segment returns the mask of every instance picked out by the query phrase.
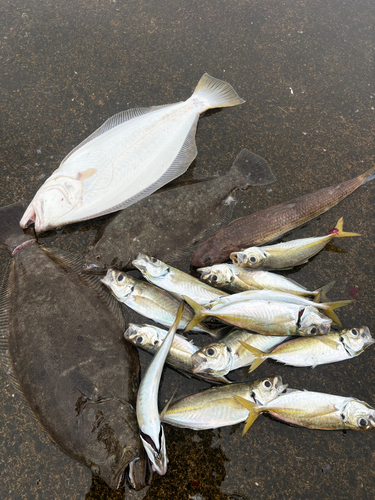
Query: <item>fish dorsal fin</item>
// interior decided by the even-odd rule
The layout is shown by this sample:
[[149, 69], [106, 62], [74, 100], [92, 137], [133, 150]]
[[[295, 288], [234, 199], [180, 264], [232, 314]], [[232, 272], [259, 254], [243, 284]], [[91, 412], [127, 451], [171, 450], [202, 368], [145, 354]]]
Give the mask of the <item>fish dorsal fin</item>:
[[56, 248], [52, 249], [43, 247], [43, 250], [52, 258], [56, 258], [62, 262], [66, 266], [76, 272], [81, 279], [90, 287], [93, 288], [102, 301], [107, 305], [116, 318], [121, 328], [125, 330], [126, 326], [126, 323], [123, 315], [121, 303], [110, 293], [105, 285], [101, 281], [99, 276], [82, 272], [83, 260], [82, 256], [73, 254], [64, 250]]
[[9, 354], [9, 318], [10, 309], [11, 287], [11, 281], [10, 277], [14, 261], [11, 260], [7, 268], [0, 293], [0, 363], [4, 371], [8, 375], [17, 391], [22, 395], [17, 382], [14, 376], [11, 361]]
[[166, 184], [184, 173], [195, 158], [197, 154], [197, 150], [195, 140], [195, 136], [199, 115], [198, 115], [193, 123], [187, 136], [179, 152], [172, 163], [164, 174], [152, 184], [140, 192], [121, 203], [109, 209], [96, 214], [95, 217], [101, 216], [114, 211], [122, 210], [131, 205], [147, 197]]
[[162, 421], [164, 419], [165, 415], [166, 414], [168, 409], [174, 398], [177, 390], [177, 388], [176, 388], [173, 393], [171, 397], [167, 403], [165, 405], [163, 409], [160, 414], [160, 420]]
[[61, 165], [65, 163], [68, 159], [71, 156], [78, 150], [85, 145], [98, 137], [103, 134], [121, 124], [148, 113], [164, 107], [169, 106], [169, 105], [164, 105], [151, 107], [147, 108], [134, 108], [124, 111], [118, 113], [114, 115], [108, 119], [96, 130], [88, 137], [82, 142], [73, 149], [62, 161]]

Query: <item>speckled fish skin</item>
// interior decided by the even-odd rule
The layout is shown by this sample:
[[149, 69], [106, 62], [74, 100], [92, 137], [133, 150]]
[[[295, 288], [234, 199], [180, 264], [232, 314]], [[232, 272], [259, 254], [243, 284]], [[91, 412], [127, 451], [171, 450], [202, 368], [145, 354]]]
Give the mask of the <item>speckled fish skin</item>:
[[298, 239], [267, 246], [247, 248], [240, 252], [233, 252], [229, 255], [233, 263], [240, 267], [251, 268], [262, 268], [263, 270], [276, 269], [289, 269], [305, 263], [324, 248], [328, 242], [335, 238], [361, 236], [357, 233], [343, 232], [343, 218], [341, 218], [333, 229], [329, 231], [328, 235], [321, 237], [314, 237]]
[[200, 114], [211, 108], [233, 106], [244, 102], [229, 84], [214, 78], [206, 73], [202, 76], [193, 94], [187, 101], [161, 106], [133, 109], [114, 115], [69, 154], [38, 191], [20, 221], [21, 227], [26, 227], [34, 221], [37, 232], [79, 221], [88, 219], [123, 209], [148, 196], [162, 186], [185, 172], [197, 154], [195, 139], [196, 129]]
[[244, 148], [237, 156], [230, 170], [223, 176], [198, 183], [193, 185], [183, 186], [154, 194], [121, 211], [116, 217], [100, 230], [92, 246], [88, 248], [85, 258], [84, 272], [104, 273], [111, 267], [119, 270], [132, 269], [132, 260], [140, 253], [151, 255], [165, 262], [172, 263], [185, 256], [189, 257], [198, 244], [221, 227], [229, 222], [235, 202], [233, 195], [235, 190], [274, 182], [275, 178], [267, 162], [262, 158]]
[[344, 397], [328, 394], [316, 392], [294, 390], [295, 389], [286, 392], [265, 405], [255, 407], [255, 412], [260, 413], [267, 412], [274, 417], [282, 421], [292, 425], [306, 427], [311, 429], [328, 430], [343, 430], [347, 429], [356, 430], [369, 430], [375, 428], [375, 410], [366, 403], [350, 397]]
[[225, 288], [228, 292], [237, 293], [249, 290], [256, 290], [267, 289], [290, 293], [303, 296], [316, 296], [322, 293], [326, 288], [331, 289], [335, 282], [332, 282], [314, 291], [310, 291], [289, 278], [267, 271], [238, 267], [237, 265], [224, 263], [197, 269], [201, 274], [200, 279], [218, 288]]
[[240, 383], [207, 390], [181, 399], [171, 404], [163, 418], [163, 422], [179, 427], [197, 430], [218, 428], [225, 426], [237, 424], [245, 421], [249, 413], [245, 408], [234, 399], [234, 395], [239, 395], [250, 401], [261, 405], [271, 401], [284, 391], [288, 385], [284, 385], [280, 376], [253, 381], [249, 383]]
[[[134, 345], [147, 352], [154, 355], [158, 352], [163, 341], [167, 334], [166, 330], [150, 325], [138, 325], [130, 323], [124, 334], [125, 339], [129, 341]], [[176, 333], [166, 360], [166, 363], [177, 369], [192, 373], [195, 365], [191, 356], [198, 351], [199, 347], [195, 345], [192, 341], [188, 341], [185, 337]], [[213, 375], [211, 376], [206, 376], [199, 374], [200, 377], [213, 381], [226, 383], [230, 382], [223, 377]]]
[[201, 244], [191, 257], [191, 264], [195, 267], [202, 267], [224, 262], [229, 259], [230, 254], [251, 246], [258, 246], [266, 243], [305, 223], [330, 209], [348, 196], [364, 183], [374, 179], [375, 166], [373, 168], [361, 175], [338, 185], [325, 188], [294, 199], [259, 211], [253, 214], [237, 219], [227, 226], [219, 230]]
[[[181, 301], [167, 292], [149, 283], [136, 279], [129, 275], [120, 271], [109, 269], [105, 277], [101, 280], [112, 292], [118, 300], [135, 311], [143, 316], [163, 325], [168, 327], [172, 326], [178, 310]], [[183, 316], [180, 324], [180, 328], [184, 329], [194, 316], [190, 308], [185, 307]], [[194, 330], [200, 332], [208, 332], [215, 337], [215, 333], [202, 325], [198, 325]]]
[[190, 297], [201, 305], [223, 296], [229, 295], [222, 291], [216, 289], [202, 282], [198, 279], [171, 266], [155, 258], [140, 253], [132, 263], [142, 274], [147, 281], [163, 289], [180, 297], [181, 301], [185, 295]]
[[234, 302], [223, 305], [214, 309], [206, 308], [197, 304], [188, 297], [184, 297], [185, 301], [194, 309], [195, 315], [193, 321], [191, 321], [185, 330], [188, 331], [198, 322], [212, 316], [235, 326], [265, 335], [274, 335], [278, 336], [297, 335], [303, 336], [318, 335], [324, 335], [329, 332], [332, 320], [320, 315], [314, 307], [290, 303], [279, 302], [267, 300], [252, 300], [240, 302]]
[[[37, 244], [31, 227], [24, 233], [19, 226], [19, 220], [25, 208], [21, 203], [0, 209], [0, 241], [10, 252], [15, 251], [1, 293], [0, 336], [0, 360], [2, 366], [26, 402], [31, 412], [44, 432], [66, 453], [101, 477], [110, 487], [116, 489], [121, 485], [125, 468], [130, 464], [130, 475], [138, 489], [145, 485], [145, 455], [138, 433], [135, 409], [139, 372], [139, 363], [136, 349], [123, 340], [122, 333], [125, 324], [120, 311], [115, 315], [98, 295], [92, 281], [74, 271], [81, 266], [80, 259], [66, 260]], [[112, 298], [98, 281], [98, 285], [109, 304]]]
[[251, 333], [245, 330], [236, 330], [229, 334], [219, 342], [212, 343], [198, 350], [192, 354], [191, 359], [194, 367], [193, 370], [195, 374], [209, 374], [213, 376], [224, 376], [233, 370], [252, 364], [256, 357], [247, 349], [242, 346], [241, 341], [251, 345], [264, 352], [270, 352], [275, 346], [289, 338], [284, 336], [268, 336]]
[[327, 335], [307, 338], [303, 337], [289, 341], [277, 347], [272, 351], [267, 353], [261, 352], [262, 348], [256, 353], [257, 348], [253, 345], [248, 346], [247, 340], [243, 345], [255, 356], [256, 360], [251, 367], [250, 372], [254, 371], [257, 366], [263, 361], [268, 358], [290, 366], [303, 367], [314, 367], [318, 365], [342, 361], [350, 359], [359, 355], [369, 346], [375, 342], [372, 337], [368, 327], [363, 327], [335, 332], [331, 332]]

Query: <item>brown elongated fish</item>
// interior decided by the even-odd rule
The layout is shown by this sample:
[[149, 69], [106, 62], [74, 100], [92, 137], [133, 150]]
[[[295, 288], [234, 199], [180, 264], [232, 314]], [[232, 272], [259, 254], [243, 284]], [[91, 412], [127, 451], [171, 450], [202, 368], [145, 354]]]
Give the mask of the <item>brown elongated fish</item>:
[[209, 266], [227, 261], [231, 253], [239, 251], [251, 246], [258, 246], [273, 240], [307, 222], [332, 208], [363, 184], [375, 178], [374, 167], [368, 171], [352, 179], [334, 186], [328, 187], [277, 205], [259, 211], [253, 214], [237, 219], [225, 227], [220, 229], [214, 234], [203, 242], [193, 254], [191, 260], [191, 266], [198, 267]]
[[0, 245], [13, 254], [0, 295], [0, 363], [44, 432], [68, 455], [89, 468], [112, 488], [117, 490], [123, 481], [125, 469], [129, 466], [129, 480], [137, 490], [144, 486], [145, 458], [136, 419], [135, 407], [139, 375], [139, 360], [135, 348], [123, 340], [124, 319], [114, 300], [104, 289], [96, 277], [78, 273], [82, 265], [81, 259], [69, 256], [61, 251], [53, 252], [37, 244], [33, 229], [22, 230], [19, 226], [19, 219], [25, 208], [21, 202], [0, 209]]
[[150, 255], [170, 264], [181, 258], [189, 256], [199, 243], [216, 231], [218, 227], [225, 225], [230, 221], [234, 204], [233, 191], [239, 188], [244, 189], [250, 186], [270, 184], [276, 180], [267, 162], [256, 154], [244, 149], [239, 153], [227, 174], [218, 178], [161, 192], [144, 199], [122, 211], [98, 234], [93, 246], [88, 248], [88, 252], [85, 258], [84, 271], [95, 273], [105, 273], [110, 268], [121, 270], [134, 268], [132, 262], [139, 253]]

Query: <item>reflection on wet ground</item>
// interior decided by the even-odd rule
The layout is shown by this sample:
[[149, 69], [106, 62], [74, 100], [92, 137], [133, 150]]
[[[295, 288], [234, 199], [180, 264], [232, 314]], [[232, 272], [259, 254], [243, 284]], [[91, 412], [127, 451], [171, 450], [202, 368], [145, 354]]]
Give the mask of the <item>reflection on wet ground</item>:
[[[0, 206], [24, 198], [28, 203], [39, 187], [71, 149], [116, 112], [133, 107], [161, 104], [187, 99], [204, 71], [229, 82], [247, 103], [204, 116], [199, 123], [197, 135], [198, 158], [180, 180], [185, 182], [226, 172], [239, 151], [245, 147], [268, 159], [277, 178], [277, 183], [239, 194], [233, 218], [351, 178], [369, 169], [374, 161], [375, 80], [373, 64], [375, 7], [369, 0], [323, 2], [293, 1], [276, 3], [270, 0], [196, 1], [188, 3], [181, 0], [92, 2], [3, 0], [1, 7], [0, 63], [1, 123], [0, 172]], [[202, 433], [165, 426], [170, 463], [166, 477], [153, 476], [150, 486], [139, 492], [125, 490], [128, 499], [229, 499], [372, 498], [375, 485], [373, 465], [375, 434], [355, 432], [327, 432], [296, 429], [262, 416], [243, 439], [241, 426]], [[89, 471], [67, 457], [44, 436], [1, 371], [0, 497], [10, 499], [76, 499], [123, 498], [123, 492], [112, 493], [92, 477]], [[360, 238], [334, 242], [345, 253], [323, 251], [307, 265], [285, 273], [311, 288], [336, 280], [336, 286], [329, 296], [334, 300], [354, 298], [353, 305], [339, 311], [345, 327], [368, 325], [371, 331], [375, 328], [374, 298], [375, 274], [372, 264], [375, 246], [374, 200], [375, 180], [323, 216], [292, 233], [294, 238], [324, 234], [344, 215], [346, 229], [363, 234]], [[290, 387], [353, 396], [375, 406], [372, 348], [350, 362], [321, 366], [313, 370], [287, 367], [268, 361], [258, 369], [257, 377], [279, 374]], [[41, 243], [84, 254], [106, 217], [48, 233], [39, 239]], [[160, 406], [169, 399], [175, 388], [178, 398], [210, 386], [206, 383], [184, 377], [168, 368], [163, 378]], [[9, 256], [0, 251], [0, 272], [3, 277]], [[250, 380], [245, 369], [232, 375], [234, 380]], [[140, 353], [143, 368], [150, 356]], [[202, 346], [207, 341], [203, 336], [195, 337]]]

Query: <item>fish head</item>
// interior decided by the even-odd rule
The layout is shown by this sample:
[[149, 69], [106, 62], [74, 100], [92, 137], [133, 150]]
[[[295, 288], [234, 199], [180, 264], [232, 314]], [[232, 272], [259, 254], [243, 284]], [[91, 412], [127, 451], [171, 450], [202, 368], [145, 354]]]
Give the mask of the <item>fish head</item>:
[[232, 252], [230, 255], [231, 261], [236, 265], [240, 267], [255, 268], [261, 267], [265, 263], [266, 259], [266, 254], [261, 248], [257, 247], [252, 247], [240, 252]]
[[230, 347], [222, 343], [218, 342], [216, 343], [212, 343], [204, 347], [192, 354], [191, 359], [193, 362], [193, 373], [197, 374], [200, 373], [211, 373], [220, 376], [224, 375], [228, 373], [233, 362], [233, 353]]
[[315, 308], [310, 306], [305, 308], [300, 308], [297, 323], [297, 330], [300, 335], [305, 336], [325, 335], [330, 331], [332, 320], [318, 313]]
[[21, 227], [25, 228], [34, 223], [36, 232], [39, 233], [58, 226], [64, 225], [64, 218], [71, 212], [79, 208], [81, 205], [83, 197], [83, 185], [81, 180], [63, 176], [48, 179], [38, 191], [22, 217], [20, 223]]
[[358, 328], [354, 328], [340, 332], [341, 341], [346, 349], [355, 354], [362, 352], [363, 349], [375, 342], [371, 335], [370, 331], [368, 327], [362, 327]]
[[124, 481], [126, 469], [130, 466], [129, 472], [134, 486], [137, 490], [145, 485], [140, 472], [146, 468], [145, 458], [142, 443], [139, 436], [135, 410], [130, 403], [113, 398], [107, 398], [96, 401], [87, 401], [79, 408], [78, 421], [80, 428], [86, 430], [82, 434], [85, 438], [86, 460], [93, 474], [100, 476], [112, 489], [118, 489]]
[[93, 245], [87, 248], [87, 252], [84, 258], [83, 271], [87, 273], [100, 274], [105, 274], [109, 268], [120, 270], [131, 269], [131, 257], [130, 242], [128, 233], [118, 232], [112, 230], [108, 236], [105, 236], [99, 231], [96, 241]]
[[366, 430], [375, 429], [375, 409], [366, 403], [353, 398], [348, 398], [347, 402], [344, 407], [341, 413], [341, 417], [347, 426], [349, 428], [355, 430]]
[[144, 276], [152, 278], [163, 278], [169, 273], [170, 269], [166, 264], [159, 260], [153, 257], [148, 256], [143, 254], [138, 254], [135, 260], [132, 261], [133, 266], [140, 270]]
[[141, 431], [140, 432], [140, 437], [147, 455], [151, 462], [152, 466], [152, 470], [156, 472], [160, 475], [166, 474], [168, 461], [166, 450], [166, 444], [165, 439], [164, 430], [162, 425], [160, 425], [160, 429], [158, 437], [155, 442], [149, 435]]
[[130, 297], [134, 290], [135, 284], [134, 279], [130, 276], [123, 272], [113, 269], [109, 269], [105, 277], [101, 280], [111, 291], [115, 295], [118, 300], [122, 301], [126, 301]]
[[230, 284], [235, 278], [232, 269], [227, 266], [228, 265], [222, 264], [224, 265], [215, 265], [210, 267], [206, 267], [197, 269], [198, 272], [201, 273], [200, 279], [214, 286], [225, 286]]
[[136, 325], [131, 323], [127, 329], [124, 334], [125, 339], [130, 341], [133, 344], [143, 349], [150, 349], [156, 346], [161, 346], [163, 339], [160, 334], [161, 329], [148, 325]]
[[281, 376], [276, 376], [274, 377], [269, 377], [265, 379], [261, 379], [251, 383], [250, 392], [250, 399], [254, 401], [257, 405], [264, 405], [271, 401], [277, 397], [283, 392], [287, 389], [288, 385], [283, 383]]

